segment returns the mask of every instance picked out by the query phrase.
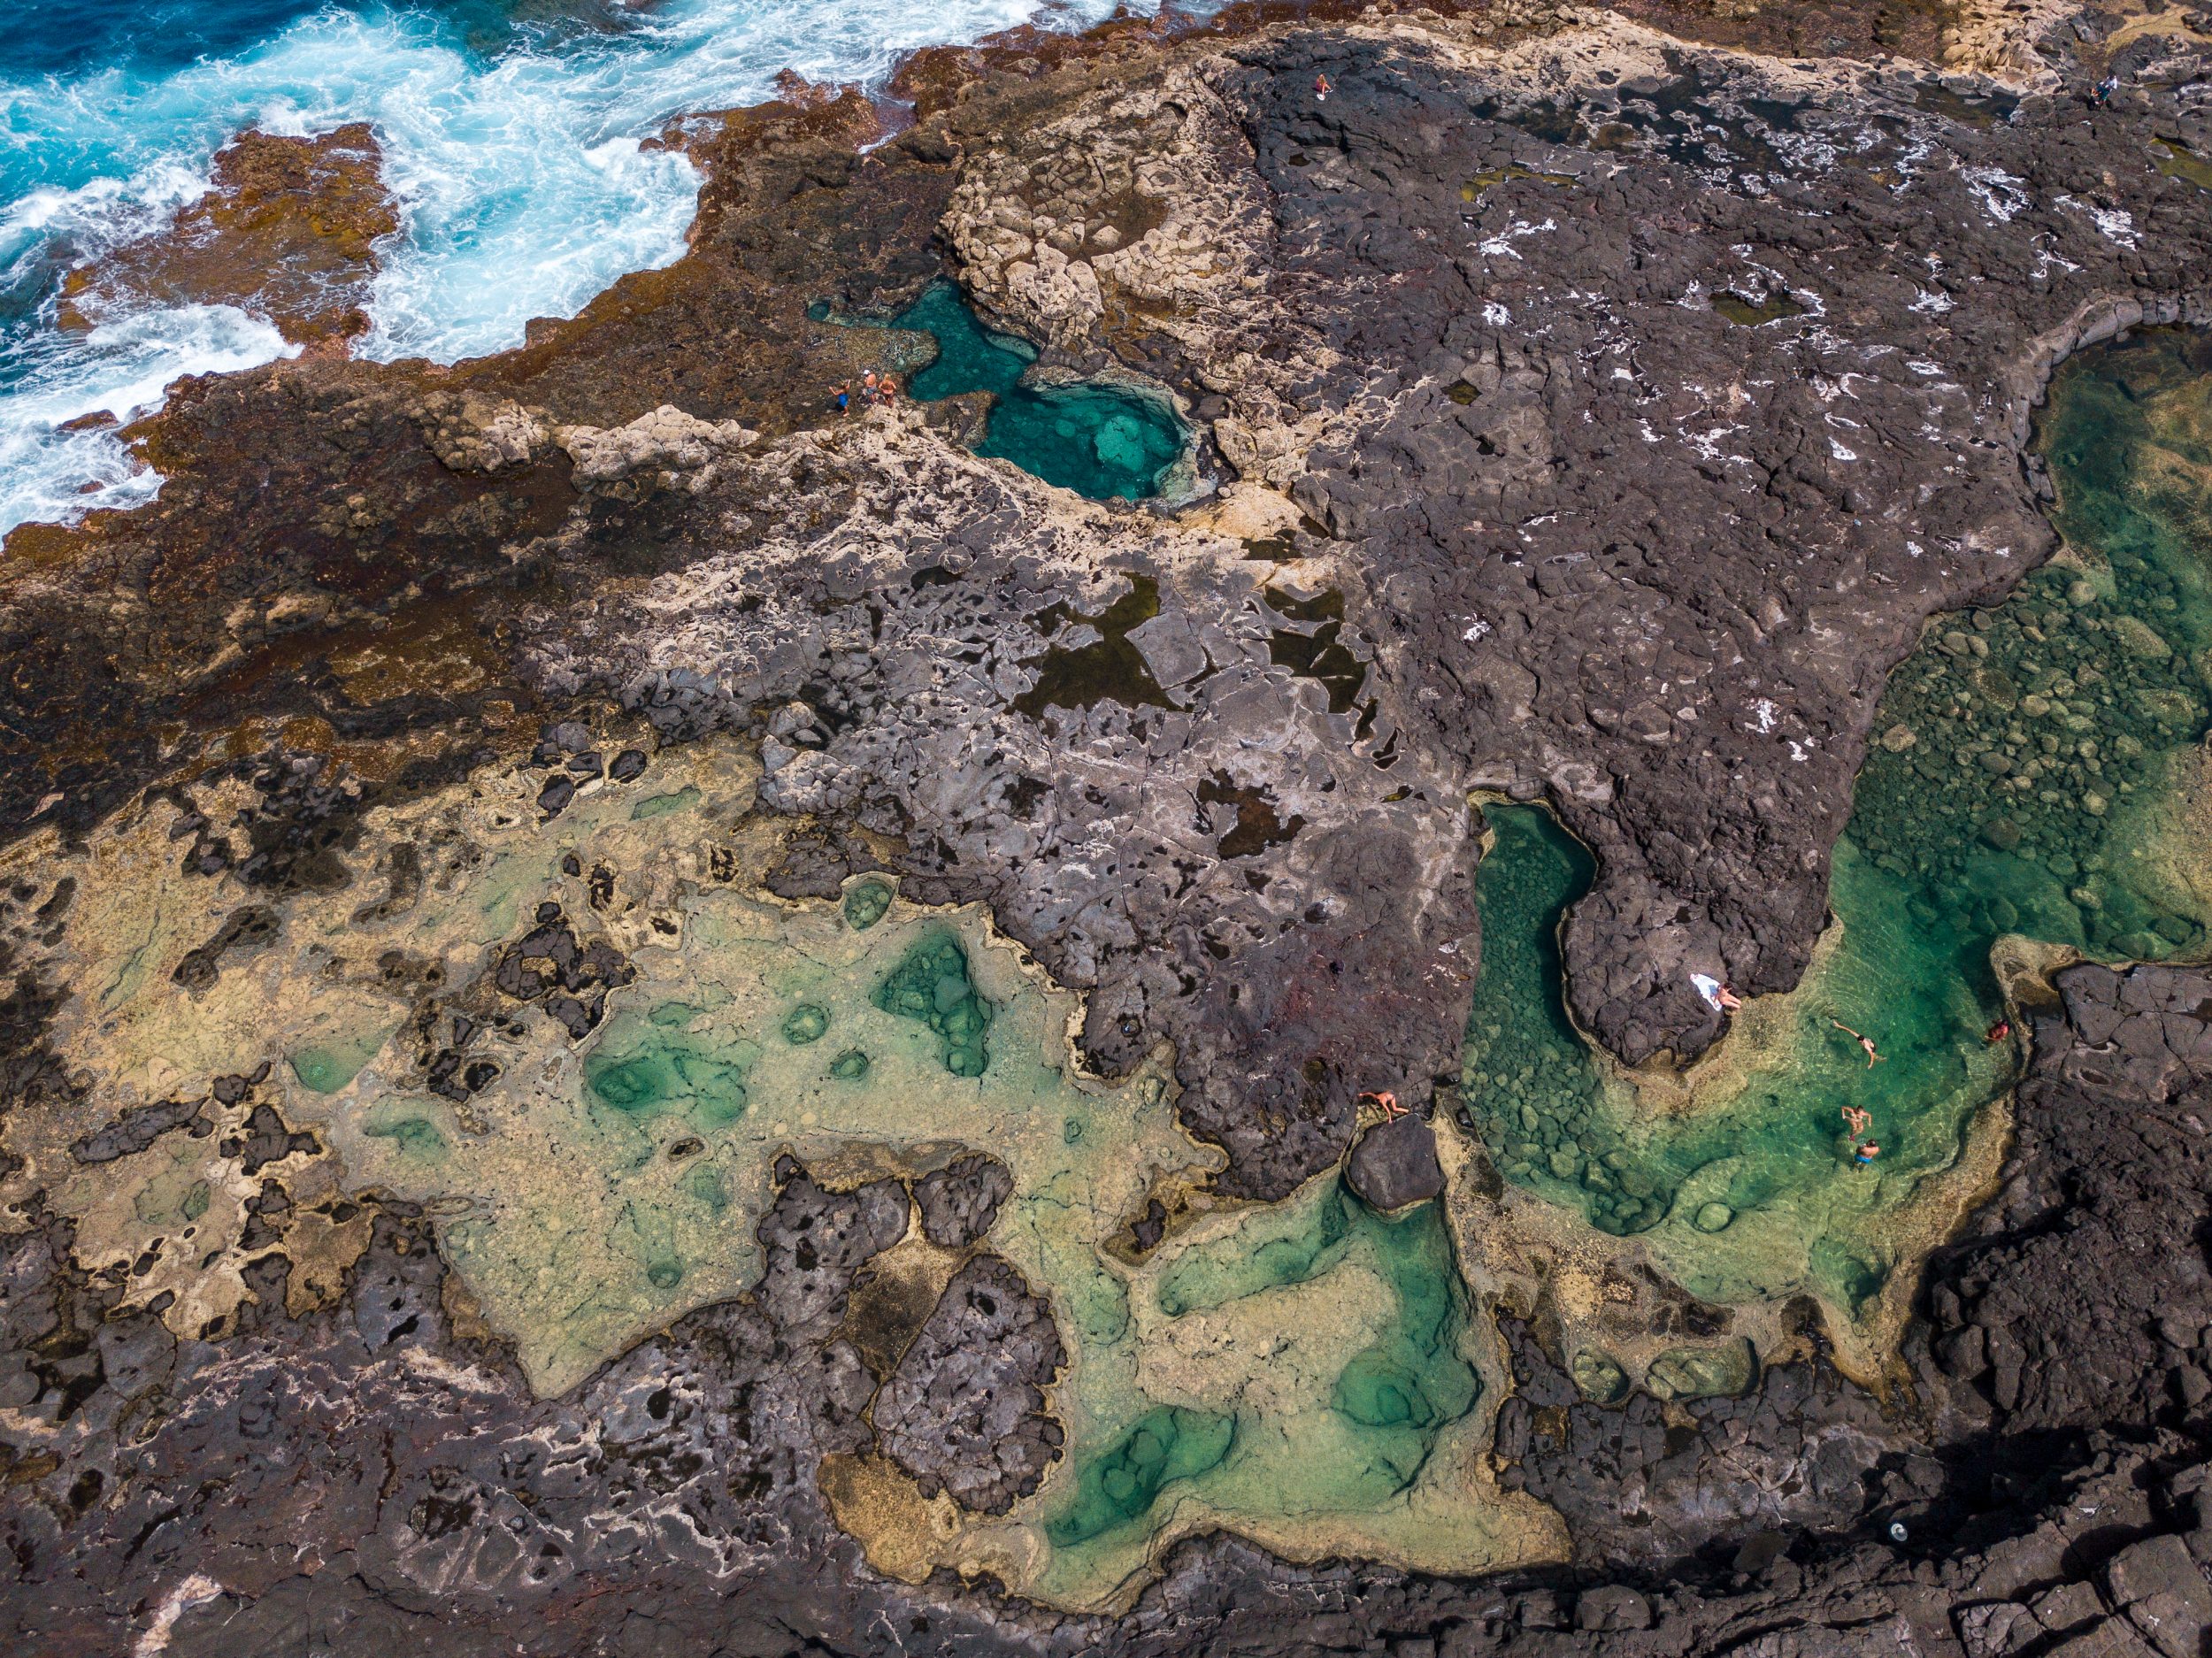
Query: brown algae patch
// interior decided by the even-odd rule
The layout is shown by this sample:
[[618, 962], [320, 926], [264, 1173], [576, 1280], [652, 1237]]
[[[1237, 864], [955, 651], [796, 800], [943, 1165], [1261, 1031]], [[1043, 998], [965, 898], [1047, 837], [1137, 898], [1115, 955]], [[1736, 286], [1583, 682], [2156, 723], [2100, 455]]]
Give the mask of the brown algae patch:
[[[929, 910], [898, 901], [885, 877], [857, 877], [839, 901], [789, 904], [759, 894], [780, 825], [750, 813], [757, 764], [733, 745], [711, 741], [664, 753], [634, 782], [592, 781], [550, 822], [535, 806], [541, 773], [491, 768], [442, 794], [365, 813], [343, 887], [273, 898], [181, 870], [166, 800], [134, 807], [78, 853], [47, 843], [16, 849], [9, 862], [70, 871], [79, 894], [43, 971], [74, 987], [54, 1020], [54, 1046], [89, 1087], [75, 1104], [9, 1124], [16, 1201], [38, 1189], [75, 1221], [88, 1266], [142, 1264], [133, 1289], [193, 1334], [242, 1301], [256, 1246], [250, 1208], [271, 1177], [345, 1220], [311, 1275], [330, 1281], [364, 1225], [344, 1192], [378, 1191], [423, 1204], [485, 1330], [511, 1342], [534, 1387], [555, 1394], [692, 1309], [744, 1293], [761, 1270], [756, 1232], [785, 1150], [833, 1183], [934, 1165], [964, 1146], [999, 1157], [1014, 1180], [987, 1243], [1048, 1298], [1069, 1360], [1051, 1392], [1067, 1448], [1035, 1494], [994, 1519], [924, 1498], [882, 1461], [826, 1466], [824, 1490], [881, 1570], [991, 1570], [1016, 1591], [1073, 1608], [1125, 1604], [1174, 1538], [1227, 1527], [1294, 1556], [1356, 1555], [1461, 1571], [1562, 1557], [1565, 1539], [1549, 1510], [1494, 1488], [1486, 1462], [1496, 1371], [1434, 1205], [1396, 1221], [1369, 1214], [1328, 1175], [1280, 1206], [1219, 1205], [1202, 1190], [1220, 1154], [1190, 1141], [1175, 1121], [1164, 1052], [1116, 1086], [1081, 1073], [1068, 1039], [1080, 1005], [993, 931], [980, 909]], [[855, 1298], [910, 1324], [956, 1263], [918, 1244], [894, 1250]], [[139, 1108], [203, 1100], [208, 1132], [179, 1126], [97, 1164], [71, 1151]], [[1126, 1243], [1150, 1195], [1188, 1191], [1192, 1217], [1149, 1255]], [[270, 1110], [281, 1155], [248, 1177], [234, 1147], [247, 1109]], [[240, 1104], [221, 1105], [216, 1079], [259, 1074]]]

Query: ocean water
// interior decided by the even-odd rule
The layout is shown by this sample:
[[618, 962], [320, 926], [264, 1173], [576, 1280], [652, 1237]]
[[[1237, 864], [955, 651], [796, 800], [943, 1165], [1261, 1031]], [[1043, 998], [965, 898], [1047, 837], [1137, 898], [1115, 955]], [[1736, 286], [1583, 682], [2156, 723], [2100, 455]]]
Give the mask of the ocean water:
[[700, 179], [682, 157], [641, 148], [672, 116], [762, 100], [787, 66], [811, 81], [880, 82], [910, 49], [965, 41], [1033, 19], [1077, 28], [1107, 15], [1106, 0], [449, 0], [416, 5], [303, 4], [298, 0], [158, 0], [152, 5], [89, 7], [60, 0], [21, 0], [0, 12], [0, 529], [150, 499], [159, 479], [136, 467], [111, 434], [58, 429], [101, 410], [125, 419], [158, 405], [163, 388], [180, 376], [251, 366], [288, 350], [269, 325], [227, 306], [158, 308], [75, 336], [55, 331], [54, 297], [68, 269], [156, 228], [204, 190], [213, 152], [245, 127], [304, 134], [361, 119], [373, 123], [404, 226], [384, 257], [362, 355], [452, 360], [518, 345], [531, 317], [571, 315], [624, 271], [662, 266], [680, 256]]

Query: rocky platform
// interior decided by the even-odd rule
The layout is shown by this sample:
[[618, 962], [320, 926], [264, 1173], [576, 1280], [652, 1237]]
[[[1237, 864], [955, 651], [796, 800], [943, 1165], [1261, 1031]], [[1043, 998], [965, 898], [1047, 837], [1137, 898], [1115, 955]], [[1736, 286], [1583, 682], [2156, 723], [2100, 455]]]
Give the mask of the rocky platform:
[[[1418, 1099], [1452, 1073], [1476, 962], [1470, 790], [1546, 797], [1601, 861], [1564, 941], [1574, 1010], [1624, 1061], [1694, 1055], [1720, 1033], [1688, 971], [1766, 991], [1793, 984], [1823, 924], [1827, 863], [1885, 677], [1933, 613], [1995, 597], [2052, 545], [2023, 452], [2032, 402], [2063, 353], [2124, 326], [2208, 317], [2212, 214], [2184, 161], [2212, 151], [2199, 14], [1919, 14], [1836, 5], [1775, 18], [1495, 10], [1107, 30], [910, 64], [914, 125], [891, 138], [861, 97], [794, 99], [672, 133], [707, 173], [691, 251], [499, 357], [447, 369], [319, 358], [183, 386], [133, 437], [169, 480], [152, 508], [12, 534], [0, 572], [0, 827], [87, 829], [140, 793], [221, 772], [260, 802], [179, 849], [283, 902], [322, 879], [364, 802], [439, 786], [580, 711], [629, 710], [668, 744], [731, 728], [755, 737], [788, 842], [772, 887], [797, 897], [885, 866], [921, 902], [979, 899], [1088, 1005], [1082, 1046], [1110, 1073], [1173, 1041], [1187, 1121], [1228, 1152], [1225, 1193], [1277, 1197], [1343, 1154], [1363, 1089]], [[949, 1581], [910, 1590], [872, 1577], [826, 1515], [814, 1468], [908, 1431], [916, 1463], [997, 1499], [1048, 1457], [1028, 1401], [1055, 1362], [1033, 1329], [993, 1406], [1023, 1425], [1005, 1465], [933, 1421], [933, 1387], [980, 1309], [916, 1308], [892, 1415], [872, 1420], [885, 1337], [847, 1324], [854, 1286], [916, 1204], [970, 1241], [958, 1201], [782, 1171], [757, 1289], [691, 1316], [561, 1400], [537, 1401], [448, 1277], [421, 1212], [375, 1195], [258, 1201], [269, 1241], [236, 1326], [185, 1341], [72, 1261], [68, 1225], [29, 1204], [6, 1232], [4, 1614], [30, 1651], [477, 1651], [1308, 1650], [1723, 1652], [2189, 1650], [2203, 1611], [2204, 1298], [2202, 975], [2078, 968], [2041, 1020], [2005, 1190], [1931, 1273], [1910, 1389], [1878, 1405], [1816, 1363], [1772, 1370], [1744, 1397], [1685, 1406], [1572, 1397], [1538, 1336], [1517, 1337], [1500, 1455], [1574, 1535], [1574, 1574], [1479, 1585], [1280, 1566], [1229, 1541], [1192, 1543], [1123, 1620], [1060, 1619]], [[1173, 510], [1085, 503], [963, 450], [926, 409], [834, 421], [823, 395], [856, 347], [808, 308], [889, 314], [946, 272], [1060, 367], [1141, 375], [1181, 399], [1212, 494]], [[11, 1113], [88, 1087], [46, 1051], [37, 892], [15, 905], [0, 1101]], [[285, 1237], [302, 1225], [368, 1234], [334, 1293], [292, 1296]], [[1947, 81], [1891, 48], [2005, 75]]]

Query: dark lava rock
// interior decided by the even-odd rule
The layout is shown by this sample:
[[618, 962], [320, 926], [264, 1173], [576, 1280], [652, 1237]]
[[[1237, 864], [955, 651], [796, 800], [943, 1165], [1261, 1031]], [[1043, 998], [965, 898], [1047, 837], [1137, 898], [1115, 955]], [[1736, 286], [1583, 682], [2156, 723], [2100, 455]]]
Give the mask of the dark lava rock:
[[1877, 1403], [1824, 1363], [1771, 1368], [1745, 1397], [1685, 1401], [1671, 1408], [1640, 1389], [1618, 1402], [1594, 1403], [1521, 1322], [1502, 1320], [1516, 1379], [1515, 1393], [1502, 1405], [1495, 1443], [1504, 1485], [1539, 1496], [1565, 1516], [1582, 1561], [1650, 1562], [1693, 1550], [1720, 1531], [1844, 1526], [1865, 1506], [1865, 1477], [1885, 1456], [1901, 1454], [1906, 1438], [1884, 1422]]
[[2212, 974], [2204, 970], [2144, 965], [2122, 973], [2083, 963], [2055, 976], [2062, 1007], [2034, 1018], [2032, 1058], [2015, 1101], [2016, 1136], [1996, 1199], [1928, 1266], [1926, 1296], [1934, 1364], [1992, 1424], [2012, 1434], [2212, 1426], [2212, 1278], [2200, 1247], [2212, 1219]]
[[925, 1496], [945, 1490], [970, 1510], [997, 1515], [1035, 1490], [1047, 1467], [1061, 1455], [1064, 1431], [1045, 1411], [1044, 1390], [1066, 1359], [1048, 1307], [1000, 1256], [984, 1255], [971, 1261], [954, 1276], [934, 1309], [877, 1397], [872, 1416], [885, 1453], [913, 1476]]
[[1345, 1181], [1354, 1193], [1376, 1209], [1387, 1212], [1438, 1196], [1445, 1186], [1432, 1124], [1417, 1116], [1409, 1114], [1371, 1127], [1357, 1140], [1345, 1163]]
[[195, 1138], [201, 1138], [212, 1132], [215, 1125], [203, 1114], [203, 1102], [171, 1100], [127, 1109], [119, 1117], [72, 1145], [71, 1153], [81, 1163], [102, 1163], [145, 1150], [161, 1135], [183, 1127]]
[[248, 1177], [256, 1176], [267, 1165], [296, 1155], [315, 1155], [322, 1149], [312, 1131], [291, 1131], [275, 1107], [265, 1102], [254, 1106], [240, 1132], [218, 1143], [222, 1156], [239, 1159], [242, 1171]]
[[1004, 1199], [1012, 1192], [1012, 1174], [1000, 1160], [982, 1153], [969, 1153], [918, 1181], [914, 1194], [920, 1212], [924, 1233], [931, 1242], [945, 1248], [963, 1248], [980, 1240], [989, 1230]]
[[220, 972], [225, 956], [234, 951], [249, 953], [268, 943], [282, 925], [277, 910], [265, 904], [248, 904], [236, 909], [205, 942], [185, 954], [173, 971], [173, 979], [190, 991], [200, 992], [212, 986]]
[[909, 1198], [904, 1186], [895, 1178], [873, 1181], [846, 1194], [831, 1193], [816, 1185], [805, 1171], [787, 1156], [778, 1162], [779, 1201], [757, 1230], [765, 1259], [757, 1298], [778, 1324], [787, 1329], [825, 1331], [841, 1322], [853, 1274], [865, 1263], [904, 1237], [909, 1219]]

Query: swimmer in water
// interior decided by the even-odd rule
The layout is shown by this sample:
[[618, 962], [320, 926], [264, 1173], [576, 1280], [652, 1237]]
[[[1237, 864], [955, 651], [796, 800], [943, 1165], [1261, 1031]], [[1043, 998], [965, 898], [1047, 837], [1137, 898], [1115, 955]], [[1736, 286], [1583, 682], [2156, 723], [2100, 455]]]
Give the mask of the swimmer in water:
[[1859, 1143], [1855, 1147], [1853, 1155], [1855, 1163], [1860, 1167], [1870, 1167], [1879, 1155], [1881, 1148], [1870, 1140]]
[[1851, 1135], [1855, 1138], [1864, 1134], [1870, 1124], [1870, 1113], [1863, 1109], [1847, 1105], [1841, 1108], [1841, 1115]]
[[1836, 1028], [1853, 1037], [1857, 1041], [1868, 1056], [1868, 1066], [1870, 1070], [1883, 1057], [1878, 1051], [1875, 1044], [1871, 1039], [1856, 1030], [1832, 1017], [1831, 1023]]

